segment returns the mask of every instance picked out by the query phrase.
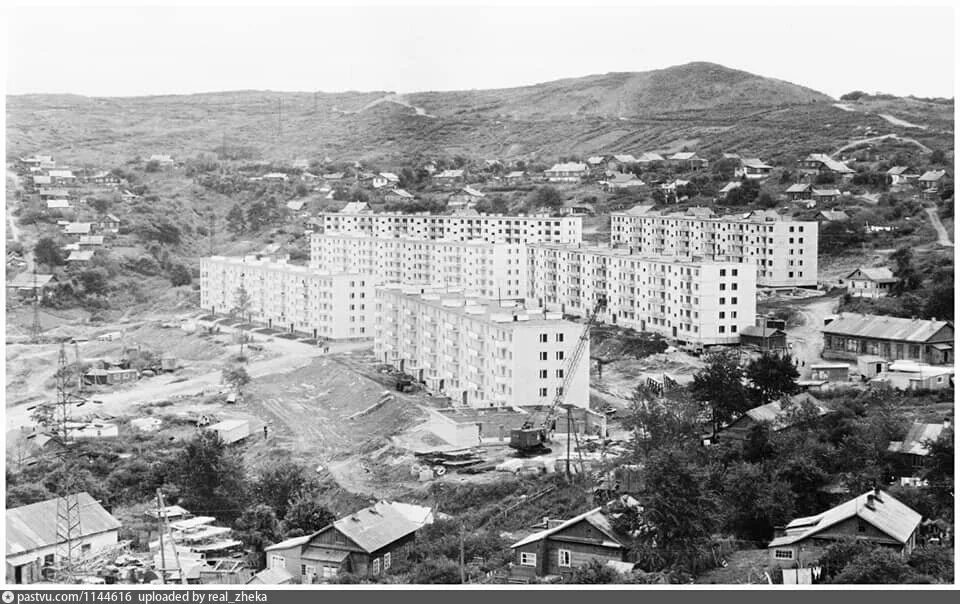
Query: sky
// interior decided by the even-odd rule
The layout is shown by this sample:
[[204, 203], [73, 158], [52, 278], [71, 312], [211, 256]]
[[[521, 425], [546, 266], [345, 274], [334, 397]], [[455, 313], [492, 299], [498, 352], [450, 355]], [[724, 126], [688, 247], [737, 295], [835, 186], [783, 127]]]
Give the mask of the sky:
[[694, 61], [709, 61], [806, 86], [836, 97], [852, 90], [922, 96], [954, 97], [954, 12], [948, 7], [849, 6], [626, 6], [611, 6], [374, 6], [210, 7], [164, 6], [55, 7], [30, 5], [7, 11], [7, 93], [71, 93], [92, 96], [130, 96], [254, 89], [292, 91], [383, 90], [401, 92], [511, 87], [598, 73], [657, 69]]

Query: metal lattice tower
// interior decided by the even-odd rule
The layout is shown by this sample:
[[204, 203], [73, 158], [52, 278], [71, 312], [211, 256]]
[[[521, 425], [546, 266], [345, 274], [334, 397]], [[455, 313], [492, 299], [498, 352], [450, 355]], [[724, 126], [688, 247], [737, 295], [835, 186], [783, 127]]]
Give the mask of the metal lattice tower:
[[70, 406], [81, 399], [69, 391], [69, 378], [67, 370], [67, 357], [65, 346], [61, 344], [56, 377], [57, 399], [53, 412], [53, 422], [55, 429], [54, 440], [60, 445], [61, 475], [59, 488], [61, 495], [57, 500], [56, 534], [57, 540], [56, 563], [57, 581], [65, 583], [73, 581], [73, 568], [79, 557], [77, 551], [80, 547], [81, 523], [79, 495], [77, 487], [77, 466], [74, 452], [71, 447], [70, 422]]

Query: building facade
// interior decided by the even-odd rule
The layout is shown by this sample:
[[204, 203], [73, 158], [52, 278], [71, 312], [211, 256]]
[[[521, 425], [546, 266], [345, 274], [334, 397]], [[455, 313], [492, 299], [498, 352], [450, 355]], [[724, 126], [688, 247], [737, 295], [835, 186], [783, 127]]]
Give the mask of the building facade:
[[214, 257], [201, 259], [201, 307], [215, 314], [229, 314], [237, 308], [240, 287], [246, 291], [249, 302], [245, 319], [276, 329], [332, 339], [370, 338], [373, 312], [374, 282], [369, 275], [345, 273], [331, 274], [306, 267], [287, 264], [285, 259], [274, 260], [260, 259], [254, 256], [242, 257]]
[[602, 248], [578, 248], [542, 244], [528, 246], [529, 301], [563, 313], [586, 316], [603, 297], [607, 308], [597, 316], [605, 322], [658, 333], [668, 338], [700, 346], [738, 343], [741, 330], [754, 324], [756, 311], [756, 274], [737, 262], [696, 261], [677, 258], [657, 258], [632, 254], [626, 249]]
[[525, 297], [527, 288], [527, 269], [526, 248], [525, 244], [491, 243], [480, 241], [433, 240], [397, 238], [383, 239], [358, 235], [336, 234], [314, 234], [311, 239], [311, 268], [328, 273], [353, 273], [369, 275], [378, 283], [409, 283], [451, 288], [462, 288], [475, 294], [492, 299], [516, 299]]
[[489, 215], [448, 215], [381, 213], [340, 213], [320, 213], [316, 222], [319, 232], [325, 233], [356, 234], [379, 238], [442, 239], [466, 241], [479, 240], [489, 242], [522, 243], [545, 242], [577, 244], [582, 240], [581, 217], [554, 217], [547, 215], [517, 216]]
[[[430, 390], [450, 397], [456, 405], [476, 408], [549, 405], [564, 385], [568, 359], [574, 352], [584, 328], [582, 324], [563, 320], [559, 313], [521, 307], [512, 302], [498, 302], [428, 288], [405, 285], [388, 285], [377, 288], [374, 350], [377, 358], [424, 382]], [[582, 407], [589, 406], [589, 347], [588, 343], [567, 387], [566, 402]]]
[[947, 321], [925, 320], [853, 313], [843, 313], [823, 328], [824, 340], [823, 359], [854, 360], [867, 355], [879, 357], [888, 361], [909, 360], [936, 365], [953, 364], [953, 324]]
[[785, 220], [774, 212], [757, 212], [750, 215], [713, 217], [649, 212], [643, 214], [615, 213], [611, 214], [611, 245], [632, 248], [646, 254], [661, 256], [701, 256], [709, 259], [729, 261], [756, 265], [757, 285], [767, 287], [812, 287], [817, 285], [818, 224], [814, 222]]

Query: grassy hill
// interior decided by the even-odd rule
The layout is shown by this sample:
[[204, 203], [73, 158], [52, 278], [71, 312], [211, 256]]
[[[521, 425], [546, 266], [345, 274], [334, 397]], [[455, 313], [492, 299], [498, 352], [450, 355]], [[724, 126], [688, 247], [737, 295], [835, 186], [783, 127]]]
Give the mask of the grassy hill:
[[[654, 71], [595, 75], [508, 89], [417, 93], [403, 96], [383, 91], [330, 93], [243, 91], [189, 95], [122, 98], [91, 98], [73, 95], [27, 95], [7, 97], [7, 137], [9, 154], [48, 152], [65, 162], [115, 165], [135, 157], [167, 152], [181, 158], [227, 146], [252, 148], [262, 159], [283, 160], [325, 157], [399, 163], [423, 157], [451, 156], [553, 159], [561, 155], [585, 155], [601, 152], [675, 151], [685, 146], [704, 152], [734, 151], [785, 160], [807, 152], [833, 149], [868, 130], [911, 136], [933, 148], [952, 148], [952, 106], [913, 99], [888, 99], [874, 110], [866, 101], [849, 110], [836, 107], [829, 96], [797, 85], [707, 63], [694, 63]], [[910, 122], [930, 126], [924, 130], [890, 123], [880, 113], [900, 115]]]

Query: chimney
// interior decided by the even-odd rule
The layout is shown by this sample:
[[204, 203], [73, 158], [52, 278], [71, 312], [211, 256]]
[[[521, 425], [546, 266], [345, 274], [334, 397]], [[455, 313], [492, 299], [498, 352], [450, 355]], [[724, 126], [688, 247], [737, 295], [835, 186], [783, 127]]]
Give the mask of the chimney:
[[952, 427], [952, 423], [950, 418], [944, 418], [943, 423], [943, 429], [949, 429]]
[[873, 492], [872, 492], [867, 495], [865, 506], [867, 509], [874, 510], [876, 509], [874, 504], [875, 496]]

